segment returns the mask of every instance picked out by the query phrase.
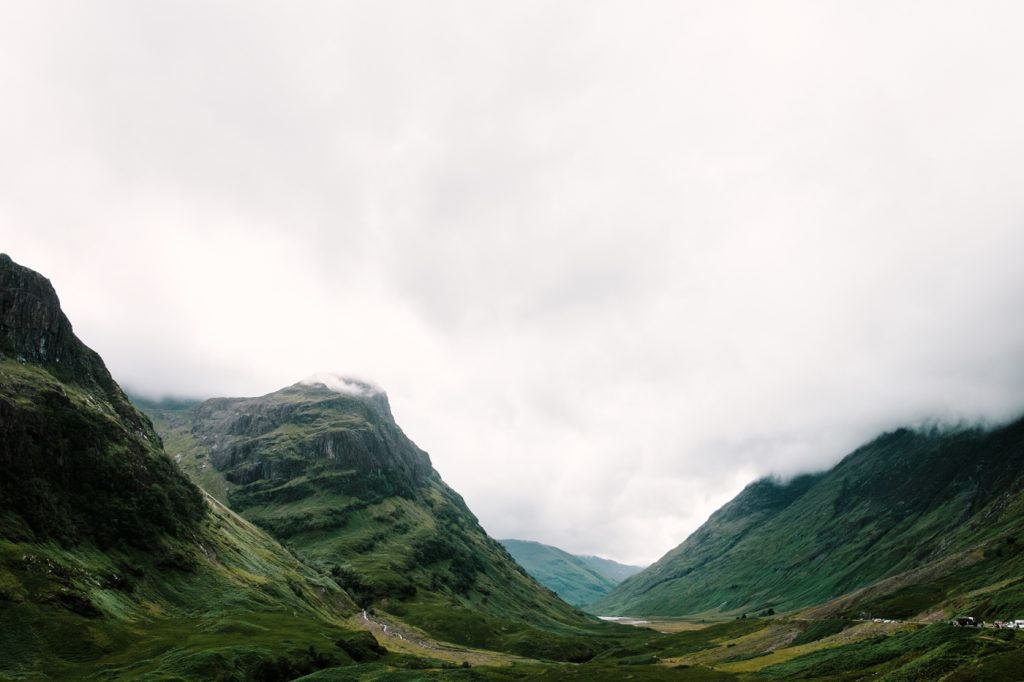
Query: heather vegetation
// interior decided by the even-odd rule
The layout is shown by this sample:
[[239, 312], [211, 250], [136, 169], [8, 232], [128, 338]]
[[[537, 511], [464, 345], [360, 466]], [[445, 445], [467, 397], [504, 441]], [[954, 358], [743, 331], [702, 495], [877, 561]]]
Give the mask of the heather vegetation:
[[[889, 433], [850, 455], [833, 470], [783, 483], [764, 480], [751, 485], [666, 558], [624, 582], [591, 609], [650, 617], [644, 628], [603, 622], [571, 606], [538, 582], [483, 530], [460, 496], [443, 482], [426, 456], [396, 425], [384, 394], [358, 383], [358, 394], [340, 394], [321, 384], [298, 384], [260, 398], [140, 402], [157, 426], [130, 404], [98, 358], [75, 338], [48, 281], [0, 257], [0, 587], [0, 679], [263, 680], [768, 680], [1004, 680], [1019, 675], [1024, 657], [1024, 633], [991, 627], [996, 620], [1024, 616], [1024, 421], [989, 430]], [[534, 573], [569, 566], [589, 580], [598, 568], [551, 548], [530, 545]], [[949, 624], [950, 617], [973, 615], [964, 628]]]
[[10, 360], [0, 361], [0, 535], [10, 540], [52, 540], [66, 546], [88, 540], [102, 547], [133, 546], [145, 548], [158, 546], [164, 534], [180, 538], [192, 531], [205, 512], [201, 494], [163, 453], [158, 437], [152, 432], [128, 430], [103, 400], [79, 385], [61, 382], [42, 368]]

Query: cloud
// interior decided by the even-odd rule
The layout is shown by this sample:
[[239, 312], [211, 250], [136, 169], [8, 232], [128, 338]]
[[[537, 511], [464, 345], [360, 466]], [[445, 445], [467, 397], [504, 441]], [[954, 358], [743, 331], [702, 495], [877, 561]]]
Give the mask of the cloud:
[[321, 385], [330, 390], [345, 395], [350, 395], [360, 397], [367, 397], [381, 394], [383, 390], [369, 382], [345, 376], [335, 372], [317, 372], [299, 382], [304, 385], [313, 386]]
[[387, 389], [397, 419], [496, 537], [518, 536], [636, 563], [654, 560], [754, 477], [824, 468], [882, 429], [930, 420], [1002, 420], [1024, 412], [1024, 271], [1017, 262], [1024, 249], [1023, 95], [1014, 87], [1023, 50], [1017, 32], [1024, 10], [1009, 3], [716, 3], [522, 2], [498, 7], [470, 3], [68, 3], [25, 2], [0, 9], [0, 244], [13, 258], [51, 277], [80, 336], [102, 354], [121, 383], [151, 393], [259, 396], [325, 367], [345, 367]]

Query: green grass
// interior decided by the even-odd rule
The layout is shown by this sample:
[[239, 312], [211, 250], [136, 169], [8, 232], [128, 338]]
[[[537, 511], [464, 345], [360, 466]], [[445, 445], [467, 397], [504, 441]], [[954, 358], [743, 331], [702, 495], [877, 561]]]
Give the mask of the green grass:
[[927, 627], [868, 639], [844, 646], [819, 650], [761, 670], [757, 676], [784, 679], [859, 679], [865, 676], [881, 676], [890, 681], [933, 680], [959, 669], [969, 669], [983, 663], [989, 656], [1010, 657], [1020, 661], [1024, 660], [1024, 650], [1016, 637], [1008, 641], [992, 636], [992, 631], [981, 631], [968, 628], [954, 628], [944, 623]]
[[269, 537], [211, 500], [215, 506], [189, 542], [166, 538], [161, 550], [100, 550], [86, 543], [70, 548], [54, 544], [0, 542], [0, 583], [5, 591], [0, 606], [0, 675], [41, 674], [54, 679], [82, 679], [95, 674], [107, 679], [138, 678], [147, 675], [181, 674], [185, 679], [202, 679], [198, 668], [241, 674], [262, 660], [313, 647], [334, 652], [333, 642], [348, 630], [344, 622], [357, 608], [332, 581], [300, 563]]
[[[997, 429], [938, 432], [897, 431], [883, 436], [855, 451], [830, 471], [781, 483], [765, 479], [749, 486], [678, 547], [643, 572], [628, 579], [590, 608], [607, 614], [641, 616], [736, 615], [771, 608], [781, 612], [818, 604], [947, 557], [981, 548], [986, 554], [985, 571], [992, 575], [1020, 574], [1021, 528], [1024, 524], [1024, 500], [1014, 493], [1024, 485], [1024, 419]], [[898, 595], [867, 595], [873, 602], [853, 605], [884, 617], [908, 617], [963, 593], [969, 585], [983, 586], [966, 571], [949, 581], [905, 587]]]
[[830, 619], [808, 623], [805, 629], [789, 644], [795, 646], [815, 642], [838, 633], [854, 625], [855, 621], [836, 619]]
[[622, 666], [613, 664], [555, 665], [524, 664], [500, 668], [440, 669], [405, 669], [385, 664], [358, 668], [325, 670], [300, 679], [304, 682], [399, 682], [428, 679], [455, 682], [554, 682], [562, 680], [577, 680], [581, 682], [620, 682], [627, 680], [638, 682], [727, 682], [738, 679], [734, 675], [701, 667]]

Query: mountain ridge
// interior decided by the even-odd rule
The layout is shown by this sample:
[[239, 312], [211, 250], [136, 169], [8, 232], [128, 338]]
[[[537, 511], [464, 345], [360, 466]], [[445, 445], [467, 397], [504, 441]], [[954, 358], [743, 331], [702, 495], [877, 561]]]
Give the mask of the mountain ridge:
[[520, 565], [543, 585], [552, 590], [567, 602], [577, 607], [582, 608], [610, 591], [615, 586], [614, 582], [588, 565], [579, 558], [558, 548], [537, 542], [511, 539], [498, 540]]
[[574, 555], [559, 548], [535, 541], [512, 539], [498, 540], [528, 573], [569, 603], [579, 608], [584, 608], [609, 592], [622, 580], [614, 575], [631, 575], [641, 571], [641, 567], [630, 566], [599, 557]]
[[[976, 546], [994, 548], [1014, 538], [1024, 516], [1024, 418], [990, 429], [922, 430], [900, 429], [883, 434], [853, 451], [829, 471], [799, 476], [785, 483], [764, 478], [752, 483], [683, 542], [643, 572], [625, 581], [595, 606], [626, 615], [734, 615], [768, 609], [791, 610], [826, 602], [890, 577]], [[1012, 578], [1020, 560], [1015, 552], [1002, 562], [1003, 572]], [[923, 597], [895, 609], [905, 616], [918, 604], [922, 610], [932, 605]], [[938, 603], [953, 594], [935, 595]]]

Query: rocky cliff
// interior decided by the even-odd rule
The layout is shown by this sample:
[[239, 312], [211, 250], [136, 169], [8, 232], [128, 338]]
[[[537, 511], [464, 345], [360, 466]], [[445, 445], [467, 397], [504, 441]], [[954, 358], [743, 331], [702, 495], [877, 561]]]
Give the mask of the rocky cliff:
[[120, 544], [149, 545], [161, 532], [181, 536], [205, 514], [201, 493], [170, 463], [149, 420], [131, 405], [98, 356], [77, 338], [48, 279], [0, 254], [0, 537], [54, 539], [67, 543], [90, 539], [105, 545]]

